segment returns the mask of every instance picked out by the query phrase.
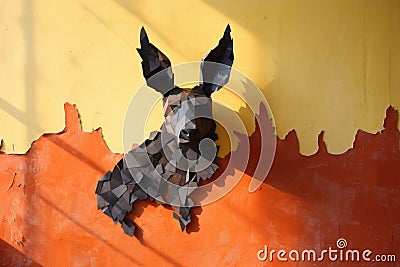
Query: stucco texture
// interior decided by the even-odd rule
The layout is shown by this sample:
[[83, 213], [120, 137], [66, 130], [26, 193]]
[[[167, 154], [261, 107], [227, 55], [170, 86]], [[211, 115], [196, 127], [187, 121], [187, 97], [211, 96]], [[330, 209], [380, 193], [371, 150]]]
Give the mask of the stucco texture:
[[[331, 153], [342, 153], [352, 146], [356, 130], [361, 129], [373, 133], [381, 130], [386, 108], [391, 105], [397, 108], [400, 104], [400, 57], [400, 37], [398, 33], [400, 26], [400, 4], [397, 0], [373, 1], [310, 1], [135, 1], [113, 0], [79, 1], [5, 1], [0, 3], [0, 37], [2, 45], [0, 51], [0, 119], [5, 127], [0, 127], [0, 138], [4, 140], [3, 151], [22, 153], [27, 151], [32, 141], [47, 132], [59, 132], [63, 127], [63, 103], [68, 101], [79, 105], [84, 129], [89, 130], [101, 127], [108, 146], [115, 152], [123, 152], [122, 127], [126, 110], [132, 96], [144, 81], [141, 71], [140, 58], [135, 49], [139, 44], [139, 31], [142, 26], [146, 28], [151, 40], [176, 64], [199, 60], [217, 43], [227, 23], [231, 24], [235, 55], [234, 67], [255, 82], [267, 98], [275, 117], [279, 137], [283, 138], [291, 129], [295, 129], [299, 138], [301, 154], [309, 155], [318, 150], [317, 138], [320, 131], [325, 130], [324, 138]], [[254, 131], [253, 113], [246, 111], [246, 105], [227, 92], [223, 91], [215, 97], [229, 104], [237, 111], [243, 108], [240, 114], [250, 132]], [[163, 118], [159, 105], [148, 122], [147, 133], [158, 128]], [[223, 146], [224, 154], [230, 152]]]
[[[97, 209], [94, 191], [99, 178], [120, 159], [122, 155], [110, 153], [101, 137], [101, 129], [91, 132], [82, 132], [76, 108], [66, 103], [66, 127], [62, 133], [44, 135], [34, 143], [26, 155], [14, 155], [0, 154], [1, 170], [0, 234], [5, 243], [0, 248], [0, 262], [12, 266], [124, 266], [288, 266], [311, 266], [318, 263], [310, 261], [284, 262], [276, 260], [262, 262], [257, 259], [257, 252], [266, 245], [271, 249], [297, 250], [314, 249], [319, 252], [330, 247], [336, 249], [336, 242], [340, 237], [347, 240], [349, 249], [372, 250], [374, 255], [383, 254], [400, 255], [400, 214], [400, 186], [398, 174], [400, 167], [400, 134], [396, 127], [398, 116], [394, 109], [388, 109], [384, 131], [375, 135], [358, 131], [354, 148], [341, 155], [332, 155], [327, 152], [322, 133], [319, 138], [319, 150], [315, 155], [306, 157], [299, 153], [298, 140], [295, 132], [290, 132], [285, 140], [278, 140], [275, 160], [269, 176], [259, 190], [250, 194], [247, 189], [259, 156], [259, 142], [260, 134], [258, 127], [250, 138], [251, 150], [250, 164], [244, 171], [231, 166], [224, 179], [230, 179], [234, 176], [242, 176], [238, 185], [223, 198], [213, 203], [193, 209], [192, 221], [185, 232], [181, 232], [178, 222], [174, 219], [170, 208], [147, 201], [136, 202], [133, 210], [128, 216], [139, 225], [134, 238], [125, 235], [119, 225], [114, 225], [111, 219]], [[326, 256], [321, 266], [349, 266], [352, 262], [332, 261]], [[222, 170], [226, 168], [229, 157], [216, 160]], [[353, 262], [358, 266], [370, 266], [371, 262]], [[378, 266], [397, 266], [390, 262]], [[260, 118], [265, 119], [266, 113], [260, 113]], [[248, 138], [243, 134], [239, 139]], [[240, 149], [231, 153], [240, 153]]]

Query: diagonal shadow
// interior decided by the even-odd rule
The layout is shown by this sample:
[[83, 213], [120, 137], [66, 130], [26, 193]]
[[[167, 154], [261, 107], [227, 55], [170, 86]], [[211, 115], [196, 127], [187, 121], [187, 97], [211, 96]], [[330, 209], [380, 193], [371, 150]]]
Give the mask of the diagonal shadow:
[[[85, 231], [87, 233], [106, 245], [111, 249], [117, 253], [124, 257], [133, 263], [140, 265], [144, 265], [127, 253], [121, 250], [117, 247], [92, 230], [88, 227], [83, 224], [78, 220], [64, 211], [41, 194], [37, 192], [36, 194], [38, 198], [44, 202], [45, 204], [49, 206], [58, 213], [62, 215], [66, 218], [74, 223], [78, 227]], [[154, 253], [161, 257], [165, 260], [171, 264], [175, 266], [183, 266], [177, 262], [170, 257], [165, 253], [157, 249], [149, 243], [142, 243], [143, 246], [149, 249]]]
[[73, 156], [79, 160], [90, 166], [90, 167], [103, 174], [107, 172], [107, 169], [103, 167], [78, 150], [74, 148], [74, 147], [62, 140], [56, 136], [51, 136], [55, 138], [48, 138], [46, 139]]
[[43, 265], [41, 265], [30, 258], [26, 256], [26, 255], [4, 241], [4, 240], [0, 239], [0, 266], [24, 266], [39, 267]]
[[117, 247], [92, 230], [88, 227], [84, 225], [78, 220], [67, 213], [46, 198], [44, 196], [37, 192], [36, 194], [38, 198], [44, 202], [45, 204], [49, 206], [58, 213], [62, 215], [66, 218], [71, 221], [78, 227], [84, 230], [84, 231], [92, 236], [106, 245], [111, 249], [117, 253], [124, 257], [133, 263], [140, 265], [142, 264], [131, 256]]

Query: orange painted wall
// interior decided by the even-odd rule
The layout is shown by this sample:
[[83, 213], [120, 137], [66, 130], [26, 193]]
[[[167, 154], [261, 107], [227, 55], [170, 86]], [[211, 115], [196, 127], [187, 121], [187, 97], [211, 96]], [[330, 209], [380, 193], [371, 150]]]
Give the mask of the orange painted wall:
[[[304, 156], [299, 153], [298, 140], [294, 131], [290, 132], [286, 138], [278, 141], [276, 157], [271, 171], [261, 189], [250, 195], [247, 190], [252, 170], [252, 165], [246, 170], [230, 170], [231, 175], [244, 175], [238, 185], [226, 196], [215, 203], [194, 209], [193, 221], [185, 232], [181, 232], [177, 222], [172, 217], [172, 209], [146, 201], [138, 203], [129, 216], [134, 219], [141, 229], [134, 238], [125, 235], [119, 225], [115, 225], [97, 209], [94, 191], [98, 179], [120, 159], [121, 155], [110, 152], [103, 140], [100, 129], [90, 132], [82, 132], [76, 107], [66, 103], [66, 127], [63, 133], [42, 135], [32, 146], [26, 155], [0, 154], [0, 220], [0, 263], [10, 266], [144, 266], [313, 266], [313, 263], [268, 261], [260, 262], [257, 258], [257, 251], [267, 245], [272, 249], [322, 249], [330, 246], [335, 247], [337, 238], [346, 238], [349, 248], [369, 249], [377, 253], [388, 253], [397, 254], [398, 262], [387, 264], [355, 264], [325, 261], [316, 266], [400, 266], [400, 134], [397, 127], [398, 114], [391, 108], [387, 109], [385, 128], [381, 133], [371, 134], [359, 131], [353, 148], [341, 155], [328, 155], [322, 133], [319, 137], [319, 151], [313, 156]], [[253, 150], [251, 162], [257, 161], [257, 143], [259, 131], [257, 129], [250, 139]], [[217, 161], [221, 167], [225, 166], [227, 158]], [[262, 120], [266, 114], [260, 113]]]

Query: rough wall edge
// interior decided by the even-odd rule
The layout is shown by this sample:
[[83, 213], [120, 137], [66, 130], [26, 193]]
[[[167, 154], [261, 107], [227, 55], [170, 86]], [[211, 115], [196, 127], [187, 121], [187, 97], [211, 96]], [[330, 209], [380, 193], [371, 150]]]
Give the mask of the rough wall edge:
[[[40, 138], [50, 135], [59, 135], [67, 133], [73, 133], [77, 132], [86, 133], [98, 133], [100, 136], [104, 144], [110, 153], [119, 154], [122, 154], [111, 151], [104, 138], [101, 126], [91, 131], [84, 131], [82, 124], [81, 117], [76, 104], [72, 104], [68, 102], [64, 102], [64, 128], [59, 132], [48, 133], [44, 133], [36, 140], [32, 141], [28, 149], [25, 153], [21, 153], [7, 152], [1, 151], [1, 146], [3, 142], [3, 139], [0, 139], [0, 154], [21, 156], [29, 154], [32, 150], [32, 149]], [[73, 121], [77, 122], [75, 128]]]
[[381, 133], [385, 129], [385, 122], [388, 117], [388, 112], [391, 111], [397, 113], [397, 122], [395, 126], [400, 133], [400, 121], [398, 118], [399, 108], [394, 105], [388, 105], [384, 113], [383, 118], [382, 124], [380, 129], [375, 131], [369, 131], [362, 128], [357, 128], [353, 135], [353, 139], [350, 146], [345, 150], [341, 152], [337, 153], [332, 152], [332, 147], [331, 149], [329, 143], [324, 138], [325, 130], [320, 131], [317, 136], [317, 147], [314, 152], [308, 153], [302, 153], [300, 147], [301, 147], [301, 143], [295, 128], [292, 128], [285, 133], [280, 138], [279, 134], [277, 137], [280, 141], [284, 141], [289, 135], [294, 134], [299, 142], [299, 154], [306, 157], [316, 155], [321, 148], [321, 141], [323, 141], [323, 144], [328, 154], [333, 155], [341, 155], [346, 153], [350, 150], [354, 148], [354, 143], [356, 142], [356, 138], [359, 133], [366, 133], [374, 135]]
[[[109, 147], [102, 133], [102, 129], [103, 128], [99, 127], [91, 131], [84, 131], [82, 124], [81, 117], [78, 110], [76, 104], [72, 104], [67, 102], [64, 103], [65, 125], [63, 130], [59, 132], [55, 133], [44, 133], [37, 139], [33, 141], [28, 149], [25, 153], [12, 153], [0, 151], [0, 154], [13, 155], [28, 155], [32, 148], [41, 137], [54, 134], [58, 135], [66, 133], [74, 132], [78, 131], [86, 133], [91, 133], [95, 132], [99, 134], [105, 145], [110, 152], [116, 154], [123, 154], [121, 153], [113, 152]], [[350, 150], [354, 148], [354, 144], [356, 141], [356, 137], [361, 133], [366, 133], [375, 135], [380, 133], [388, 127], [385, 127], [385, 123], [388, 117], [388, 112], [395, 112], [397, 121], [395, 127], [400, 132], [398, 128], [398, 122], [399, 124], [398, 115], [398, 109], [393, 105], [388, 105], [385, 112], [384, 119], [382, 123], [382, 129], [374, 132], [367, 131], [360, 128], [356, 130], [355, 134], [353, 135], [353, 139], [352, 143], [350, 147], [344, 151], [340, 153], [333, 153], [331, 149], [329, 149], [329, 144], [325, 141], [324, 136], [325, 130], [320, 131], [317, 137], [317, 143], [318, 141], [317, 149], [313, 153], [307, 154], [302, 153], [300, 148], [301, 144], [299, 139], [295, 128], [290, 129], [281, 139], [278, 135], [277, 137], [280, 141], [284, 141], [289, 135], [294, 134], [299, 143], [299, 154], [306, 157], [316, 155], [321, 149], [322, 145], [324, 150], [326, 150], [328, 154], [333, 155], [341, 155], [346, 153]], [[77, 128], [73, 128], [71, 120], [78, 120]], [[0, 149], [3, 142], [0, 138]], [[254, 134], [255, 130], [250, 135]]]

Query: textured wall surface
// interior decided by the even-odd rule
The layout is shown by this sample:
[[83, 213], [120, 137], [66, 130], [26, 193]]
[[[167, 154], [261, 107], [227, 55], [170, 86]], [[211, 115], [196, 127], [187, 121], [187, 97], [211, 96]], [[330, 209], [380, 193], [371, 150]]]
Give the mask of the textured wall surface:
[[[324, 138], [331, 153], [342, 153], [352, 146], [356, 130], [361, 129], [374, 133], [381, 130], [385, 111], [390, 104], [398, 108], [400, 104], [400, 41], [400, 2], [396, 0], [315, 1], [311, 0], [293, 1], [209, 1], [195, 0], [191, 1], [73, 0], [46, 1], [2, 0], [0, 4], [0, 121], [8, 127], [0, 127], [0, 137], [4, 142], [4, 151], [26, 152], [32, 141], [47, 132], [59, 132], [63, 127], [63, 103], [67, 101], [78, 104], [84, 129], [88, 131], [102, 127], [105, 140], [113, 152], [122, 152], [122, 126], [125, 112], [133, 94], [144, 81], [141, 70], [140, 58], [135, 49], [139, 44], [139, 29], [145, 25], [152, 42], [164, 52], [174, 64], [200, 60], [218, 41], [227, 23], [231, 23], [235, 55], [234, 68], [250, 77], [265, 94], [275, 116], [278, 134], [281, 139], [293, 128], [298, 133], [301, 154], [314, 154], [318, 150], [317, 138], [320, 131], [325, 130]], [[220, 99], [233, 105], [233, 109], [238, 110], [245, 105], [226, 92], [221, 92]], [[156, 109], [154, 120], [149, 121], [149, 131], [159, 127], [162, 117], [161, 109]], [[253, 123], [252, 113], [242, 113], [245, 122]]]
[[[94, 191], [98, 179], [122, 157], [110, 152], [101, 137], [101, 129], [90, 132], [82, 132], [77, 111], [73, 105], [65, 104], [66, 127], [63, 132], [56, 134], [45, 134], [36, 141], [26, 155], [0, 155], [0, 196], [0, 235], [2, 242], [0, 248], [0, 263], [11, 265], [80, 266], [160, 265], [164, 266], [263, 265], [257, 258], [257, 251], [267, 245], [272, 249], [312, 249], [321, 250], [330, 246], [335, 247], [337, 238], [346, 238], [349, 248], [369, 249], [376, 253], [390, 253], [400, 255], [400, 182], [399, 178], [400, 162], [400, 134], [396, 127], [398, 115], [392, 108], [388, 109], [385, 122], [385, 129], [379, 134], [369, 134], [362, 131], [357, 132], [354, 148], [341, 155], [328, 155], [322, 133], [319, 137], [319, 150], [315, 155], [306, 157], [299, 153], [298, 141], [295, 131], [290, 132], [284, 140], [279, 140], [274, 165], [266, 181], [259, 190], [251, 194], [247, 190], [254, 166], [250, 164], [246, 170], [229, 169], [229, 176], [243, 174], [242, 180], [228, 195], [216, 202], [193, 210], [195, 215], [186, 232], [181, 232], [177, 222], [172, 217], [171, 209], [147, 201], [139, 202], [130, 214], [141, 229], [134, 238], [125, 235], [119, 225], [114, 225], [110, 219], [97, 210]], [[252, 150], [251, 163], [257, 163], [259, 133], [257, 129], [250, 139]], [[276, 261], [266, 262], [268, 266], [311, 266], [313, 263], [289, 263]], [[348, 262], [326, 262], [322, 266], [350, 266]], [[219, 159], [218, 164], [224, 169], [226, 159]], [[398, 266], [392, 263], [378, 266]], [[261, 120], [266, 114], [260, 113]], [[375, 266], [370, 264], [356, 266]]]
[[[396, 110], [400, 107], [400, 0], [254, 1], [219, 1], [197, 0], [190, 1], [72, 0], [47, 1], [1, 0], [0, 6], [0, 137], [3, 141], [0, 156], [0, 266], [104, 266], [143, 265], [180, 266], [206, 265], [312, 266], [312, 263], [258, 262], [256, 253], [266, 245], [271, 249], [323, 249], [336, 246], [337, 238], [346, 238], [349, 248], [369, 249], [378, 254], [397, 254], [397, 263], [378, 264], [372, 263], [358, 264], [325, 261], [318, 266], [400, 266], [400, 124]], [[140, 58], [135, 49], [139, 44], [139, 30], [144, 25], [152, 42], [165, 52], [174, 64], [200, 60], [218, 41], [227, 23], [231, 24], [235, 55], [234, 67], [255, 82], [266, 97], [274, 115], [279, 138], [273, 167], [261, 189], [250, 195], [247, 189], [258, 158], [259, 134], [252, 115], [245, 103], [224, 89], [212, 95], [238, 112], [249, 130], [256, 130], [251, 136], [252, 157], [247, 170], [231, 169], [227, 178], [244, 175], [242, 180], [228, 195], [215, 203], [194, 209], [195, 216], [187, 231], [182, 233], [169, 208], [144, 201], [137, 204], [130, 215], [141, 228], [135, 239], [124, 235], [120, 227], [96, 209], [95, 188], [98, 179], [122, 157], [122, 135], [124, 115], [132, 96], [143, 82]], [[159, 127], [162, 120], [161, 105], [156, 105], [145, 128], [147, 133]], [[237, 148], [231, 153], [238, 153], [247, 135], [242, 133], [237, 140]], [[217, 160], [220, 166], [225, 167], [229, 156]]]

